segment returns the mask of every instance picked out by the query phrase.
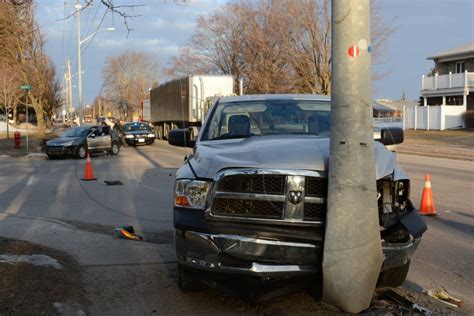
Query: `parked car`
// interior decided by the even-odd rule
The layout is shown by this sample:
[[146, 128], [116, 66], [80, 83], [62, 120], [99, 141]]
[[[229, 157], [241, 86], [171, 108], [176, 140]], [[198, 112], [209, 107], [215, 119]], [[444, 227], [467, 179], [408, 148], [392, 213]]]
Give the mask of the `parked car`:
[[110, 126], [82, 126], [71, 128], [63, 132], [60, 136], [61, 137], [48, 140], [44, 145], [44, 151], [51, 160], [58, 157], [69, 156], [76, 157], [82, 159], [86, 157], [88, 153], [108, 151], [111, 155], [117, 155], [120, 150], [120, 141], [116, 134], [111, 130]]
[[142, 145], [146, 145], [153, 144], [155, 140], [155, 135], [152, 129], [149, 124], [141, 122], [129, 122], [131, 123], [126, 123], [121, 127], [121, 131], [123, 136], [124, 143], [134, 146], [144, 144]]
[[[257, 285], [281, 293], [320, 283], [325, 230], [330, 134], [330, 98], [314, 95], [251, 95], [220, 98], [213, 106], [196, 141], [190, 140], [188, 128], [170, 131], [168, 142], [172, 145], [193, 147], [193, 153], [177, 171], [174, 198], [174, 220], [178, 278], [178, 285], [184, 291], [197, 290], [205, 284], [236, 293], [246, 293], [258, 300]], [[384, 147], [403, 141], [403, 130], [382, 129], [375, 144], [379, 218], [381, 242], [384, 255], [378, 286], [398, 286], [403, 283], [408, 272], [411, 258], [427, 226], [409, 199], [410, 179], [397, 163], [396, 156]]]

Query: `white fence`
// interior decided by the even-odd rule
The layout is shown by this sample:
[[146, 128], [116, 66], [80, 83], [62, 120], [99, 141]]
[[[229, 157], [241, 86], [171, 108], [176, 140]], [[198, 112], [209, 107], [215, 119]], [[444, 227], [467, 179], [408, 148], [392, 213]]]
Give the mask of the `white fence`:
[[466, 110], [466, 106], [450, 106], [443, 105], [439, 106], [405, 106], [404, 111], [403, 128], [406, 129], [439, 130], [462, 127], [463, 126], [462, 115]]

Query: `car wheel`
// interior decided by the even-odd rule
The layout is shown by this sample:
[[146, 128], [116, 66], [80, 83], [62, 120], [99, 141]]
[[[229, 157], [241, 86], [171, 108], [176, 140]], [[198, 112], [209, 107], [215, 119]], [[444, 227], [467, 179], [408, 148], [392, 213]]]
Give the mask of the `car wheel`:
[[188, 268], [187, 268], [180, 264], [177, 264], [178, 280], [178, 286], [180, 290], [186, 293], [191, 292], [203, 290], [207, 288], [208, 287], [197, 280], [195, 278], [192, 271]]
[[76, 154], [77, 158], [82, 159], [86, 158], [87, 156], [87, 150], [84, 145], [80, 145], [77, 149]]
[[396, 287], [401, 286], [404, 282], [407, 276], [409, 270], [410, 262], [409, 260], [406, 264], [400, 267], [397, 267], [389, 269], [381, 273], [377, 282], [377, 287]]
[[117, 142], [113, 142], [111, 148], [110, 152], [112, 156], [113, 155], [117, 155], [118, 154], [120, 149], [119, 150], [119, 146]]

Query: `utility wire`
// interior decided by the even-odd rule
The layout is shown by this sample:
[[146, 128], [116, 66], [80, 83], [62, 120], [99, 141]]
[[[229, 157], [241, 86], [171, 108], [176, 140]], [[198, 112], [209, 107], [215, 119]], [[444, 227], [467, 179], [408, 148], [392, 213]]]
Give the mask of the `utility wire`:
[[75, 24], [75, 19], [74, 17], [73, 22], [71, 28], [68, 44], [66, 51], [66, 55], [68, 55], [69, 57], [71, 43], [72, 41], [72, 37]]
[[101, 20], [96, 29], [95, 33], [89, 41], [86, 46], [81, 52], [83, 54], [91, 44], [96, 36], [98, 31], [103, 23], [108, 11], [108, 9], [107, 7], [103, 15]]
[[[62, 39], [61, 56], [62, 70], [64, 70], [64, 60], [65, 42], [65, 20], [63, 20], [62, 27]], [[64, 3], [63, 10], [63, 17], [65, 17], [66, 13], [66, 3]]]
[[97, 15], [100, 7], [102, 6], [100, 4], [96, 6], [95, 14], [94, 15], [92, 20], [86, 33], [88, 37], [91, 33], [91, 30], [93, 25], [96, 20]]

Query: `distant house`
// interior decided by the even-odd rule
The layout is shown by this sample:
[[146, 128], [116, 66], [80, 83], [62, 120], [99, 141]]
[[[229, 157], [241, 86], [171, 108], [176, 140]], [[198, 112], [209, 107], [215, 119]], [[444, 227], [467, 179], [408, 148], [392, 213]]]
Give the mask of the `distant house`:
[[373, 104], [374, 114], [374, 118], [379, 117], [386, 117], [403, 118], [403, 110], [405, 106], [411, 106], [418, 105], [418, 102], [413, 100], [407, 100], [403, 98], [399, 100], [381, 99], [375, 100]]
[[405, 116], [405, 128], [445, 130], [444, 129], [463, 127], [462, 114], [467, 110], [474, 110], [474, 94], [469, 92], [474, 92], [474, 42], [463, 46], [446, 51], [426, 58], [435, 62], [434, 68], [430, 74], [422, 76], [421, 87], [422, 107], [406, 107]]

